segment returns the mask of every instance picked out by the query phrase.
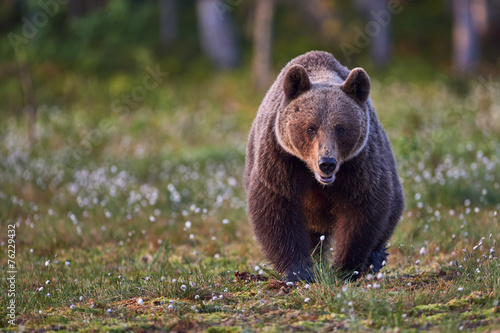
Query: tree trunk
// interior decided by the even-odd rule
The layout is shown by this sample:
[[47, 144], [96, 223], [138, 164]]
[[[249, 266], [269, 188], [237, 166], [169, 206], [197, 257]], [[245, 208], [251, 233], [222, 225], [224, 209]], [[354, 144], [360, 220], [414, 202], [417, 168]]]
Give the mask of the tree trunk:
[[263, 90], [268, 87], [271, 79], [271, 66], [272, 44], [272, 26], [274, 6], [274, 0], [256, 0], [255, 17], [253, 35], [253, 55], [252, 66], [253, 80], [255, 85], [259, 90]]
[[487, 14], [486, 1], [482, 0], [453, 0], [452, 4], [453, 8], [453, 63], [454, 67], [459, 73], [464, 74], [473, 72], [476, 67], [480, 55], [479, 34], [485, 32], [487, 24], [486, 19]]
[[177, 30], [178, 26], [177, 21], [177, 17], [178, 13], [177, 6], [178, 5], [177, 0], [159, 0], [160, 10], [160, 42], [162, 46], [168, 46], [174, 43], [177, 37]]
[[387, 65], [391, 59], [392, 47], [392, 41], [390, 28], [390, 24], [393, 14], [389, 12], [387, 0], [357, 0], [356, 2], [363, 12], [365, 17], [366, 25], [361, 30], [369, 30], [371, 35], [369, 35], [370, 41], [370, 53], [373, 63], [378, 67], [383, 67]]
[[234, 24], [229, 13], [233, 8], [228, 4], [219, 0], [197, 0], [198, 24], [199, 34], [201, 41], [201, 46], [204, 52], [210, 59], [217, 68], [224, 69], [233, 68], [239, 65], [239, 51]]
[[325, 24], [330, 21], [334, 21], [335, 19], [333, 15], [330, 11], [325, 1], [323, 0], [306, 0], [308, 1], [300, 0], [293, 0], [289, 2], [295, 6], [297, 6], [304, 15], [309, 24], [319, 31], [323, 32], [324, 34]]
[[36, 143], [36, 132], [35, 134], [36, 117], [35, 96], [27, 58], [25, 51], [19, 51], [16, 55], [19, 67], [19, 72], [25, 99], [25, 105], [24, 112], [26, 116], [27, 126], [27, 130], [28, 142], [31, 149], [33, 148]]

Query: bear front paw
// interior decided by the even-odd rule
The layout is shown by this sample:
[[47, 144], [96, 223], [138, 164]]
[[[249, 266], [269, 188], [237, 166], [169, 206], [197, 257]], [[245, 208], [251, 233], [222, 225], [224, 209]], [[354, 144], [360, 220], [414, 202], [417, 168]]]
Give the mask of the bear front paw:
[[297, 270], [299, 271], [293, 271], [287, 274], [286, 273], [285, 280], [288, 282], [293, 282], [302, 281], [307, 282], [309, 283], [314, 282], [314, 275], [311, 269], [307, 268], [308, 269]]

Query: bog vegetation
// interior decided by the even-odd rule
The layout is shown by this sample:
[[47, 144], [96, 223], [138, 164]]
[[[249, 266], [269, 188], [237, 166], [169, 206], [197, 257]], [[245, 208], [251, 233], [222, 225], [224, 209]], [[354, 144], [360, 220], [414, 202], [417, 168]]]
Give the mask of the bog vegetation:
[[[153, 330], [228, 332], [268, 330], [272, 331], [391, 330], [478, 331], [500, 329], [500, 263], [497, 258], [500, 238], [500, 83], [493, 77], [456, 80], [423, 64], [397, 63], [385, 72], [373, 72], [371, 98], [392, 143], [407, 200], [405, 213], [389, 245], [390, 258], [380, 274], [349, 283], [339, 278], [326, 262], [315, 264], [317, 282], [309, 284], [281, 282], [261, 255], [247, 219], [242, 180], [247, 133], [263, 95], [251, 89], [248, 65], [234, 71], [211, 73], [206, 61], [197, 59], [188, 65], [182, 51], [157, 62], [145, 47], [136, 46], [123, 59], [133, 62], [136, 70], [99, 73], [96, 63], [116, 65], [113, 57], [81, 53], [78, 64], [65, 47], [58, 60], [39, 54], [32, 73], [37, 91], [36, 145], [31, 149], [27, 139], [25, 118], [16, 113], [23, 101], [19, 80], [15, 77], [0, 83], [2, 115], [0, 122], [0, 263], [3, 276], [8, 277], [8, 225], [15, 225], [16, 303], [16, 327], [8, 324], [9, 297], [4, 297], [11, 284], [5, 277], [0, 282], [0, 327], [4, 330], [35, 330], [102, 331]], [[169, 74], [132, 105], [126, 99], [157, 66]], [[289, 55], [277, 44], [278, 69], [290, 58], [306, 50]], [[57, 43], [47, 45], [46, 52], [56, 52]], [[308, 42], [292, 44], [307, 47]]]
[[[7, 253], [7, 224], [16, 224], [17, 303], [18, 323], [30, 329], [106, 330], [117, 329], [227, 330], [282, 329], [322, 330], [340, 327], [361, 330], [369, 328], [482, 329], [499, 326], [500, 269], [497, 261], [500, 201], [499, 146], [496, 123], [489, 121], [498, 107], [498, 88], [490, 83], [473, 82], [467, 93], [459, 96], [442, 81], [419, 85], [398, 81], [373, 80], [373, 101], [392, 141], [406, 193], [407, 209], [390, 245], [391, 256], [383, 273], [352, 284], [337, 278], [324, 262], [317, 265], [318, 283], [288, 285], [279, 281], [262, 257], [247, 222], [242, 177], [246, 134], [260, 99], [247, 91], [239, 74], [225, 74], [210, 83], [179, 88], [177, 83], [167, 82], [157, 90], [162, 107], [142, 106], [140, 112], [102, 116], [83, 109], [62, 110], [54, 106], [39, 109], [39, 143], [34, 151], [29, 152], [22, 120], [11, 118], [2, 129], [0, 210], [2, 222], [2, 252]], [[7, 270], [6, 256], [2, 258], [3, 271]], [[7, 298], [2, 298], [1, 307], [5, 312]], [[1, 317], [2, 325], [7, 325], [6, 315]], [[2, 279], [2, 290], [8, 287]]]

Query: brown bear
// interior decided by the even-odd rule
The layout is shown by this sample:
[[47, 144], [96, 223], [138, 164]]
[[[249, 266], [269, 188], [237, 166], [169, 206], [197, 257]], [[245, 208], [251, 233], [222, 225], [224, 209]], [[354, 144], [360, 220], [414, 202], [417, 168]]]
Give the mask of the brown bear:
[[314, 280], [310, 256], [319, 243], [326, 250], [332, 237], [334, 242], [333, 266], [351, 275], [355, 279], [370, 270], [379, 271], [387, 257], [386, 244], [401, 216], [404, 206], [404, 196], [391, 147], [370, 100], [370, 78], [362, 68], [355, 68], [351, 72], [327, 52], [312, 51], [289, 61], [267, 93], [259, 109], [250, 132], [246, 156], [245, 182], [248, 214], [258, 241], [266, 257], [287, 281]]

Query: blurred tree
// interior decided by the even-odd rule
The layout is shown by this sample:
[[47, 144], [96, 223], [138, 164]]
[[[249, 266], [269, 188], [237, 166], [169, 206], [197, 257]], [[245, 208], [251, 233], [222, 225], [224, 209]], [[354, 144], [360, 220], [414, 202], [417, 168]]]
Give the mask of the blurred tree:
[[172, 44], [176, 40], [177, 36], [177, 19], [178, 15], [177, 0], [159, 0], [160, 10], [160, 42], [162, 46], [168, 46]]
[[453, 18], [453, 66], [458, 72], [463, 74], [473, 72], [477, 65], [480, 55], [480, 47], [479, 36], [487, 31], [487, 4], [486, 0], [452, 0]]
[[266, 89], [270, 82], [271, 78], [272, 60], [271, 62], [272, 48], [272, 27], [274, 7], [274, 0], [257, 0], [255, 4], [255, 13], [253, 35], [253, 48], [252, 71], [253, 79], [254, 83], [258, 89], [262, 90]]
[[81, 17], [87, 12], [96, 9], [105, 7], [110, 0], [72, 0], [68, 2], [68, 12], [71, 17]]
[[198, 26], [199, 35], [201, 40], [201, 45], [204, 52], [210, 59], [217, 68], [224, 69], [233, 68], [239, 65], [240, 55], [237, 38], [234, 24], [229, 13], [232, 9], [228, 4], [220, 0], [197, 0]]
[[[391, 14], [387, 9], [387, 0], [356, 0], [355, 2], [362, 11], [365, 17], [365, 20], [378, 29], [373, 31], [372, 31], [370, 36], [370, 52], [373, 63], [378, 67], [385, 67], [389, 62], [391, 57], [392, 41], [390, 29]], [[371, 29], [373, 28], [367, 24], [363, 30], [367, 29]]]
[[[320, 31], [324, 29], [328, 22], [334, 21], [334, 17], [332, 13], [329, 9], [328, 1], [322, 0], [310, 0], [306, 1], [300, 0], [288, 0], [291, 5], [297, 6], [301, 10], [307, 21], [309, 25]], [[329, 1], [330, 3], [333, 1]]]
[[18, 60], [20, 77], [23, 91], [24, 95], [25, 103], [24, 113], [26, 114], [27, 128], [28, 141], [30, 148], [34, 148], [36, 141], [36, 136], [35, 129], [36, 117], [35, 94], [31, 77], [29, 64], [27, 60], [25, 52], [20, 52], [17, 56]]

